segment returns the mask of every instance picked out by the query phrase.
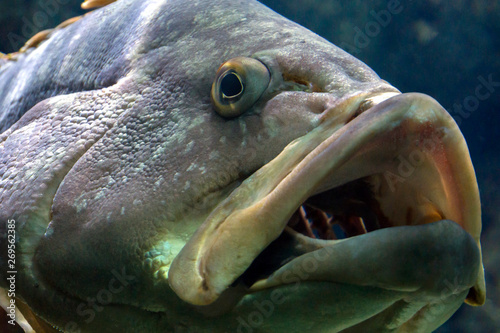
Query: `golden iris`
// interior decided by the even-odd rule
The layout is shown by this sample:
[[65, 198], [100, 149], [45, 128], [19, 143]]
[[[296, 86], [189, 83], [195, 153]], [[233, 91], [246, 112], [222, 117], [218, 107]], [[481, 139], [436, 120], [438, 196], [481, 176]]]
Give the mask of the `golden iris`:
[[270, 73], [266, 66], [261, 62], [253, 58], [241, 57], [236, 57], [226, 62], [219, 67], [212, 87], [211, 94], [212, 102], [217, 113], [222, 116], [228, 118], [236, 117], [242, 114], [248, 110], [257, 102], [269, 85], [270, 79]]

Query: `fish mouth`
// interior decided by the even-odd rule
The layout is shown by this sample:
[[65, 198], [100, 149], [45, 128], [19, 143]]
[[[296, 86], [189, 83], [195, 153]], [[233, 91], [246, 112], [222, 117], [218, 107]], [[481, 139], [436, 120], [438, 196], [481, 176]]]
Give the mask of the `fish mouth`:
[[[287, 272], [293, 271], [316, 254], [323, 258], [324, 263], [297, 278], [301, 281], [329, 281], [341, 283], [353, 283], [352, 279], [344, 281], [339, 271], [343, 269], [336, 251], [329, 251], [340, 245], [375, 242], [378, 235], [389, 238], [396, 237], [400, 227], [417, 227], [443, 220], [451, 220], [472, 236], [480, 250], [479, 238], [481, 227], [479, 194], [474, 171], [465, 141], [455, 122], [439, 104], [427, 95], [415, 94], [382, 93], [377, 95], [359, 94], [348, 97], [323, 113], [320, 125], [314, 130], [291, 143], [274, 159], [245, 180], [229, 197], [216, 208], [183, 248], [170, 267], [168, 278], [170, 286], [181, 299], [193, 305], [218, 307], [227, 310], [246, 294], [280, 286], [296, 281], [287, 279]], [[483, 304], [485, 296], [484, 278], [482, 264], [466, 301], [470, 304]]]

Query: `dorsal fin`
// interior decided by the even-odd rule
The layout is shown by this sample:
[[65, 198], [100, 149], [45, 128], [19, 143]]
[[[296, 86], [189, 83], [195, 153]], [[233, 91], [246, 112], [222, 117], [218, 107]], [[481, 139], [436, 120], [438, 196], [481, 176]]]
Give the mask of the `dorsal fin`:
[[92, 9], [105, 6], [112, 3], [116, 1], [117, 0], [86, 0], [81, 4], [81, 8], [84, 9]]
[[66, 20], [59, 24], [55, 29], [61, 29], [66, 27], [79, 20], [84, 16], [80, 15]]
[[25, 52], [29, 48], [38, 46], [41, 42], [49, 37], [49, 35], [56, 29], [47, 29], [37, 33], [28, 40], [19, 51], [21, 53]]
[[[0, 59], [11, 60], [17, 60], [19, 54], [26, 52], [28, 49], [36, 47], [42, 42], [47, 39], [51, 36], [53, 32], [64, 28], [68, 26], [82, 18], [84, 16], [77, 16], [64, 21], [53, 29], [48, 29], [41, 31], [37, 33], [33, 36], [21, 47], [19, 51], [11, 53], [5, 54], [0, 52]], [[85, 0], [81, 5], [81, 9], [93, 9], [105, 6], [112, 3], [117, 0]]]
[[51, 34], [55, 31], [66, 27], [82, 18], [82, 16], [78, 16], [69, 19], [63, 22], [56, 27], [52, 29], [47, 29], [39, 32], [29, 39], [19, 51], [21, 53], [26, 52], [26, 50], [32, 47], [36, 47], [43, 41], [49, 38]]

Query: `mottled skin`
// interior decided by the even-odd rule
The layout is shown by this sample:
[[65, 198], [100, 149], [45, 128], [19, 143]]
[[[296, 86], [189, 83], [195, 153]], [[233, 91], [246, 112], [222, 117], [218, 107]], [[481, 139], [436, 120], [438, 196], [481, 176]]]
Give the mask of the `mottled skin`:
[[[16, 220], [17, 297], [24, 300], [36, 314], [62, 330], [112, 332], [225, 332], [244, 331], [241, 319], [256, 311], [255, 300], [262, 302], [273, 298], [272, 287], [245, 297], [232, 311], [211, 318], [178, 297], [170, 287], [167, 277], [170, 264], [201, 223], [243, 180], [277, 156], [291, 142], [318, 127], [327, 111], [353, 96], [397, 91], [361, 62], [311, 32], [287, 20], [254, 1], [205, 0], [201, 1], [141, 1], [123, 0], [98, 10], [56, 33], [36, 48], [0, 66], [0, 125], [5, 131], [0, 137], [0, 228], [4, 234], [7, 220]], [[428, 331], [445, 321], [462, 303], [480, 270], [479, 251], [471, 236], [451, 222], [444, 222], [421, 235], [422, 242], [436, 244], [423, 259], [445, 253], [441, 268], [456, 267], [461, 280], [458, 292], [443, 295], [443, 281], [422, 292], [415, 303], [404, 288], [384, 288], [384, 283], [336, 281], [313, 281], [279, 287], [286, 300], [273, 300], [271, 313], [251, 329], [255, 332], [336, 331], [350, 327], [354, 330], [393, 331], [410, 319], [401, 314], [413, 307], [416, 311], [439, 297], [451, 306], [437, 309], [431, 325], [415, 320], [404, 329]], [[262, 98], [241, 117], [228, 120], [215, 113], [209, 96], [216, 69], [225, 61], [236, 56], [254, 57], [262, 61], [271, 71], [271, 83]], [[5, 288], [6, 256], [2, 251], [0, 284]], [[3, 238], [0, 245], [4, 252], [8, 243]], [[456, 235], [441, 243], [443, 235]], [[349, 120], [339, 117], [341, 126]]]

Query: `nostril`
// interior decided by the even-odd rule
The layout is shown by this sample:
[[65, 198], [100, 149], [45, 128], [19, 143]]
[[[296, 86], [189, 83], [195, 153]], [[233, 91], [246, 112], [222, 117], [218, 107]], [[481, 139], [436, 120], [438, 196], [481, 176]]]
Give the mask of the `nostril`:
[[373, 95], [367, 98], [359, 104], [358, 108], [357, 108], [348, 122], [354, 119], [361, 114], [376, 105], [396, 95], [400, 94], [401, 93], [391, 92], [384, 92], [386, 93], [382, 93], [375, 95]]
[[360, 104], [354, 115], [354, 117], [355, 117], [372, 107], [375, 103], [374, 104], [373, 100], [367, 99], [360, 103]]

